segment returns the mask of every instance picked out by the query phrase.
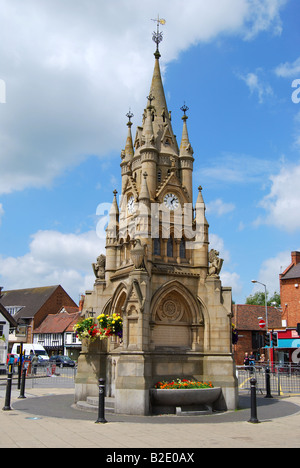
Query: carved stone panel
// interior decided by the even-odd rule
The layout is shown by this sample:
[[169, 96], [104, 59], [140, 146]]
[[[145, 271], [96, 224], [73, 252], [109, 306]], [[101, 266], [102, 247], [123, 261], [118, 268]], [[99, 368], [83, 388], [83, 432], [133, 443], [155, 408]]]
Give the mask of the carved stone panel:
[[187, 304], [183, 299], [180, 294], [173, 292], [163, 298], [157, 308], [157, 311], [155, 317], [155, 325], [154, 325], [152, 338], [155, 347], [159, 347], [163, 346], [170, 347], [191, 347], [192, 342], [191, 325], [191, 318], [187, 309]]

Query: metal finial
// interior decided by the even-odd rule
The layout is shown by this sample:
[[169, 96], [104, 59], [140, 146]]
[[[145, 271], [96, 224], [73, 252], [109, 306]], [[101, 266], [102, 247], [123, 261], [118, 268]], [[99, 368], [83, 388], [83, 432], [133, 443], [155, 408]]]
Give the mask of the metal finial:
[[190, 108], [186, 106], [185, 101], [184, 104], [180, 109], [183, 113], [184, 111], [184, 116], [186, 116], [186, 113], [189, 109]]
[[152, 21], [157, 22], [157, 31], [154, 31], [152, 36], [152, 40], [156, 43], [157, 47], [155, 55], [156, 54], [158, 54], [160, 57], [159, 50], [159, 45], [161, 41], [162, 43], [163, 37], [163, 33], [159, 30], [159, 26], [160, 24], [163, 25], [166, 23], [166, 20], [159, 18], [159, 14], [157, 18], [158, 19], [152, 19]]
[[152, 90], [149, 95], [150, 96], [147, 96], [148, 101], [150, 101], [150, 106], [148, 107], [152, 108], [152, 101], [156, 99], [155, 98], [152, 93]]
[[134, 115], [131, 111], [131, 109], [129, 109], [129, 111], [126, 115], [126, 116], [129, 120], [129, 122], [131, 122], [131, 118], [135, 116]]

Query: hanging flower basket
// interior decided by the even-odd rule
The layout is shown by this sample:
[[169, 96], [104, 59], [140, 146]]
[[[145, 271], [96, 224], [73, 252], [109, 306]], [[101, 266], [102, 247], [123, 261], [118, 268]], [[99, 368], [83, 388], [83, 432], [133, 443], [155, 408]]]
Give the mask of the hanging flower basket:
[[97, 338], [104, 339], [114, 335], [122, 339], [123, 327], [123, 320], [119, 314], [114, 314], [110, 315], [100, 314], [97, 318], [97, 322], [91, 317], [86, 318], [79, 321], [73, 328], [76, 333], [76, 336], [82, 341], [86, 339], [90, 342], [94, 341]]
[[99, 334], [100, 339], [104, 339], [114, 335], [122, 339], [123, 333], [123, 321], [120, 315], [115, 313], [111, 315], [101, 314], [97, 317], [98, 322]]
[[232, 324], [232, 344], [235, 345], [237, 344], [238, 340], [238, 331], [235, 326], [236, 325]]
[[89, 341], [93, 341], [98, 337], [100, 332], [98, 327], [97, 326], [97, 325], [92, 317], [81, 319], [73, 328], [76, 333], [76, 335], [82, 342], [85, 338]]

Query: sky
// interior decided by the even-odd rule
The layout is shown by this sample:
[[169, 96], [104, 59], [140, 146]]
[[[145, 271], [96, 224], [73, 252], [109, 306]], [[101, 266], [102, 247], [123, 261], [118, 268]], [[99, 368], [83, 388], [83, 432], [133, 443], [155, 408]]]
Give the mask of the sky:
[[93, 288], [94, 276], [91, 265], [99, 254], [105, 252], [103, 229], [106, 219], [104, 208], [112, 202], [114, 189], [121, 190], [120, 155], [126, 140], [128, 110], [134, 114], [132, 132], [141, 124], [153, 73], [155, 44], [151, 41], [157, 15], [165, 19], [160, 61], [168, 107], [172, 112], [173, 129], [180, 144], [182, 125], [180, 106], [188, 105], [188, 133], [195, 157], [193, 179], [195, 199], [199, 184], [206, 204], [211, 248], [216, 248], [224, 260], [221, 276], [223, 286], [232, 286], [233, 301], [243, 304], [247, 297], [264, 286], [251, 284], [252, 278], [265, 284], [270, 295], [279, 290], [279, 275], [291, 262], [291, 251], [300, 250], [300, 30], [300, 0], [111, 0], [0, 0], [0, 284], [5, 290], [60, 284], [77, 303], [81, 294]]

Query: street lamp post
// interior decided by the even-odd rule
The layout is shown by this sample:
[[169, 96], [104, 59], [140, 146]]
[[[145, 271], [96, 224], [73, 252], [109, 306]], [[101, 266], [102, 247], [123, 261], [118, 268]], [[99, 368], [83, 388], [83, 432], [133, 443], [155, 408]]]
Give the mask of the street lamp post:
[[[268, 333], [268, 316], [267, 299], [267, 289], [265, 284], [260, 282], [256, 280], [253, 280], [250, 282], [260, 284], [265, 287], [265, 308], [266, 324], [266, 333]], [[269, 355], [269, 350], [268, 353]], [[269, 359], [268, 360], [269, 362]]]
[[267, 289], [265, 284], [255, 280], [252, 280], [252, 283], [257, 283], [262, 285], [263, 287], [264, 285], [265, 291], [265, 307], [266, 323], [266, 329], [268, 332], [268, 317], [267, 300]]

